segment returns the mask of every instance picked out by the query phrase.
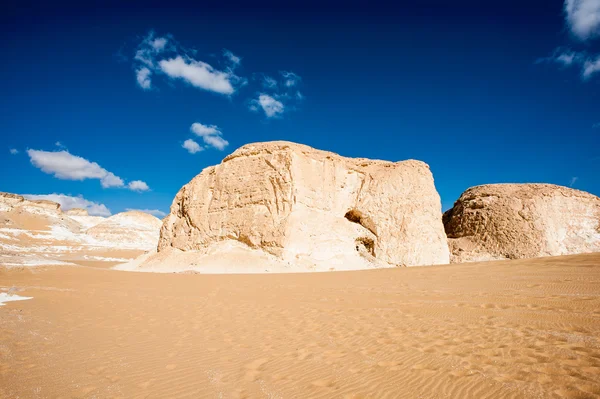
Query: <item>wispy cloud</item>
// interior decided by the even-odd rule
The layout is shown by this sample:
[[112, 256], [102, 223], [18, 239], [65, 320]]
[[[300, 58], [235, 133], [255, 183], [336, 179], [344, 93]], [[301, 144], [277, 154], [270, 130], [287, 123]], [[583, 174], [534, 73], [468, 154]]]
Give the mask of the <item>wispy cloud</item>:
[[577, 182], [578, 178], [579, 177], [572, 177], [570, 180], [569, 186], [572, 187], [573, 187], [576, 182]]
[[55, 194], [38, 195], [28, 194], [23, 195], [25, 198], [33, 200], [49, 200], [60, 204], [63, 211], [75, 208], [81, 208], [86, 209], [89, 215], [98, 216], [111, 216], [111, 211], [103, 204], [87, 200], [81, 196], [71, 196], [63, 194]]
[[[45, 173], [50, 174], [59, 179], [68, 180], [74, 180], [99, 179], [103, 188], [107, 188], [116, 187], [120, 188], [125, 187], [125, 183], [123, 179], [108, 171], [95, 162], [92, 162], [82, 157], [74, 155], [65, 150], [59, 151], [46, 151], [30, 149], [26, 151], [30, 158], [32, 165], [40, 169]], [[148, 188], [145, 182], [139, 181], [135, 181], [133, 186], [126, 186], [130, 189], [137, 191], [142, 187], [141, 182]]]
[[151, 89], [151, 77], [150, 79], [151, 71], [146, 67], [142, 67], [136, 71], [136, 76], [137, 82], [140, 87], [145, 90], [147, 90]]
[[242, 60], [241, 58], [230, 51], [226, 49], [223, 49], [223, 56], [227, 59], [229, 60], [233, 67], [234, 68], [240, 65]]
[[192, 139], [188, 139], [183, 142], [182, 147], [183, 148], [187, 150], [190, 154], [194, 154], [200, 152], [204, 150], [197, 142]]
[[600, 0], [565, 0], [564, 6], [567, 25], [574, 36], [583, 41], [596, 37], [600, 35]]
[[219, 128], [215, 125], [205, 125], [201, 123], [196, 122], [191, 125], [190, 130], [197, 136], [202, 138], [204, 142], [207, 146], [222, 150], [230, 143], [222, 137], [222, 133]]
[[600, 128], [600, 122], [593, 124], [592, 127], [594, 129]]
[[280, 101], [269, 95], [264, 93], [260, 93], [257, 99], [251, 101], [250, 105], [250, 109], [257, 112], [260, 108], [264, 112], [267, 118], [273, 118], [281, 116], [285, 110], [284, 104]]
[[13, 148], [9, 149], [10, 154], [15, 155], [19, 154], [19, 151], [17, 149]]
[[160, 210], [156, 209], [140, 209], [130, 208], [126, 208], [126, 211], [135, 211], [142, 212], [150, 214], [159, 218], [162, 218], [166, 216], [167, 214], [164, 212]]
[[592, 56], [584, 52], [577, 52], [569, 49], [557, 48], [551, 56], [536, 60], [536, 64], [548, 62], [558, 64], [564, 67], [578, 67], [580, 70], [582, 80], [588, 80], [596, 73], [600, 71], [600, 56]]
[[230, 95], [234, 93], [237, 88], [245, 84], [245, 79], [238, 76], [234, 73], [234, 69], [241, 64], [241, 58], [228, 50], [223, 50], [223, 59], [228, 65], [224, 70], [220, 70], [205, 62], [196, 59], [196, 51], [183, 47], [171, 35], [157, 36], [152, 30], [141, 41], [137, 47], [133, 60], [137, 83], [143, 90], [150, 90], [154, 85], [152, 81], [161, 76], [181, 80], [194, 87], [219, 94]]
[[584, 80], [588, 80], [591, 76], [600, 71], [600, 56], [598, 56], [594, 59], [589, 59], [584, 62], [582, 72], [582, 76]]
[[273, 89], [277, 88], [278, 84], [277, 80], [267, 75], [261, 74], [259, 76], [260, 82], [263, 87], [267, 89]]
[[283, 84], [287, 87], [292, 87], [297, 85], [301, 79], [298, 75], [290, 71], [281, 71], [280, 73], [282, 76], [284, 80]]

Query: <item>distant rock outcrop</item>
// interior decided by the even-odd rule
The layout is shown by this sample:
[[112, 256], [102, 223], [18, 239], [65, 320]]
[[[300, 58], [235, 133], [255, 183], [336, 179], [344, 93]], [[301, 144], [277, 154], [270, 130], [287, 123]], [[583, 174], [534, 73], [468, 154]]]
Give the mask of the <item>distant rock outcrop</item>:
[[86, 209], [80, 208], [72, 208], [65, 212], [67, 215], [74, 216], [89, 216], [88, 212]]
[[545, 184], [495, 184], [473, 187], [464, 192], [451, 209], [444, 214], [444, 224], [452, 255], [452, 262], [480, 261], [485, 260], [526, 258], [584, 253], [600, 251], [600, 198], [585, 192], [560, 186]]
[[346, 270], [379, 267], [415, 266], [449, 263], [449, 252], [441, 218], [441, 205], [428, 164], [412, 160], [399, 162], [346, 158], [336, 154], [289, 142], [269, 142], [245, 145], [226, 157], [221, 164], [207, 168], [179, 191], [163, 224], [158, 249], [160, 256], [149, 259], [140, 266], [173, 264], [179, 267], [197, 266], [198, 270], [214, 270], [213, 263], [234, 253], [241, 254], [228, 267], [240, 272]]
[[[153, 216], [138, 212], [128, 212], [107, 218], [89, 215], [85, 209], [73, 209], [63, 212], [58, 203], [45, 200], [30, 200], [18, 195], [0, 192], [0, 266], [16, 266], [62, 264], [68, 264], [79, 261], [114, 261], [124, 262], [146, 250], [156, 248], [161, 221]], [[118, 256], [106, 256], [109, 252]]]
[[162, 224], [161, 220], [147, 213], [136, 211], [127, 211], [107, 218], [100, 223], [88, 229], [86, 233], [90, 236], [102, 241], [114, 242], [126, 247], [132, 247], [147, 250], [154, 249], [159, 236], [159, 232]]

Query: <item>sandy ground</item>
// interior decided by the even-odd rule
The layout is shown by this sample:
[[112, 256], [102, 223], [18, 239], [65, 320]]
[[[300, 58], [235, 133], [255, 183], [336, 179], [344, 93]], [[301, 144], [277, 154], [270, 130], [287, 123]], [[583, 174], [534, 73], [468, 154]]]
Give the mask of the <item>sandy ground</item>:
[[217, 275], [131, 273], [96, 268], [68, 266], [40, 268], [0, 269], [0, 288], [33, 299], [6, 303], [0, 310], [0, 398], [111, 398], [488, 398], [600, 398], [600, 254], [567, 257], [415, 268], [309, 274]]

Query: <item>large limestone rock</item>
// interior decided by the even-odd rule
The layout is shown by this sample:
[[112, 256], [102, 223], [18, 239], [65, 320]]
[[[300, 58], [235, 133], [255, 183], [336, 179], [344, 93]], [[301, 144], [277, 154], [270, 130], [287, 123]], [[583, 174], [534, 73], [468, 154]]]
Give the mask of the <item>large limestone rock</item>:
[[451, 209], [444, 214], [444, 223], [452, 255], [452, 262], [478, 261], [485, 260], [526, 258], [584, 253], [600, 251], [600, 198], [582, 191], [549, 184], [493, 184], [474, 187], [465, 191]]
[[203, 262], [203, 255], [216, 257], [228, 251], [247, 249], [247, 256], [239, 258], [237, 271], [254, 271], [243, 267], [258, 253], [279, 262], [283, 269], [274, 271], [342, 270], [378, 267], [415, 266], [449, 263], [449, 252], [441, 219], [441, 205], [428, 164], [413, 160], [398, 162], [347, 158], [303, 145], [280, 141], [245, 145], [224, 159], [221, 164], [207, 168], [179, 191], [163, 224], [158, 249], [162, 264], [169, 263], [165, 251], [179, 254], [186, 251], [195, 251], [196, 266], [210, 268], [209, 261]]

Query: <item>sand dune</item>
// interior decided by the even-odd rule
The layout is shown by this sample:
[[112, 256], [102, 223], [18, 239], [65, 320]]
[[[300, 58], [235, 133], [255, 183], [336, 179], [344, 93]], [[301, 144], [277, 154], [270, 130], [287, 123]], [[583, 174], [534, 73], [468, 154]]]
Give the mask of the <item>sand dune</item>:
[[398, 398], [600, 398], [600, 254], [540, 259], [365, 271], [310, 274], [210, 275], [131, 273], [85, 267], [59, 267], [0, 269], [0, 288], [31, 300], [6, 303], [0, 310], [0, 398], [84, 397], [89, 398]]

